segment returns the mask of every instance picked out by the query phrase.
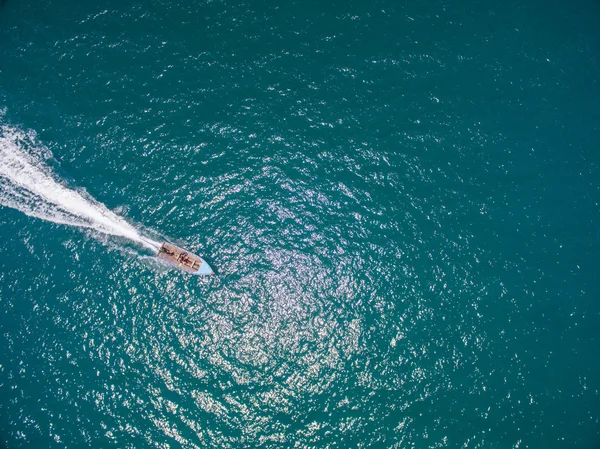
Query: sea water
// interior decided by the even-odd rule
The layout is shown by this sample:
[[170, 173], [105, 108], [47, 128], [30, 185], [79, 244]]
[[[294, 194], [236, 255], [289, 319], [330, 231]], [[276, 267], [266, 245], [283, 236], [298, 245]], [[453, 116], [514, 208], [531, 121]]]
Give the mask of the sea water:
[[[6, 0], [0, 8], [0, 437], [1, 447], [236, 448], [596, 448], [600, 442], [599, 282], [600, 124], [600, 7], [596, 1], [324, 2], [166, 1], [53, 2]], [[219, 274], [207, 280], [154, 264], [152, 253], [163, 235], [207, 259]]]

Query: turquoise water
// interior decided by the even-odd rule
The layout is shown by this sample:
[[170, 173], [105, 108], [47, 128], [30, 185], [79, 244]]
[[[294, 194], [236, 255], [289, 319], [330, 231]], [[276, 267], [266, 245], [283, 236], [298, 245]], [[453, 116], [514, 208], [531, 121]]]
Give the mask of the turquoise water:
[[[0, 439], [2, 447], [237, 448], [597, 448], [600, 443], [600, 286], [597, 267], [600, 245], [600, 30], [598, 1], [460, 2], [192, 2], [52, 2], [7, 0], [0, 8], [0, 328]], [[219, 274], [209, 280], [186, 275], [153, 261], [151, 247], [165, 237], [205, 257]]]

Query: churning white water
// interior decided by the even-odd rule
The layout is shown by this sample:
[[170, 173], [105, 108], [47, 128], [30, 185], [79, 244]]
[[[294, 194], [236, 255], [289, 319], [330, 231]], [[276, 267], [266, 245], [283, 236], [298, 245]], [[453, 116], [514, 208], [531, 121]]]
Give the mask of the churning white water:
[[141, 235], [138, 230], [103, 205], [84, 193], [68, 188], [60, 182], [50, 168], [45, 164], [43, 155], [49, 156], [49, 150], [34, 144], [34, 139], [32, 135], [5, 125], [0, 128], [0, 205], [16, 209], [30, 216], [56, 223], [92, 229], [105, 234], [127, 238], [155, 251], [160, 247], [160, 243]]

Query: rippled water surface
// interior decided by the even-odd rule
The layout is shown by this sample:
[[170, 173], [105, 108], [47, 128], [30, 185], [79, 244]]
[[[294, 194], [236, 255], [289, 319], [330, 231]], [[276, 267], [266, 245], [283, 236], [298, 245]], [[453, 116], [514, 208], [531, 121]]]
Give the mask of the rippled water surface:
[[[51, 2], [7, 0], [0, 8], [0, 439], [2, 447], [237, 448], [597, 448], [600, 443], [600, 285], [598, 280], [600, 177], [600, 6], [597, 1], [461, 2], [321, 2], [165, 1]], [[149, 248], [164, 237], [204, 256], [219, 274], [208, 279], [189, 276], [156, 263]]]

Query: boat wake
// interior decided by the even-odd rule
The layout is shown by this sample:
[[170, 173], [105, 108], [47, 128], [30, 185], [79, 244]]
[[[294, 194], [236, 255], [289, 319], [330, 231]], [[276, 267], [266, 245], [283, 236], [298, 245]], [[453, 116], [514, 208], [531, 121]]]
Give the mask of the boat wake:
[[34, 133], [27, 133], [4, 124], [0, 129], [0, 205], [16, 209], [29, 216], [60, 224], [90, 229], [108, 235], [123, 237], [154, 251], [160, 249], [160, 243], [144, 236], [134, 227], [83, 191], [70, 189], [61, 182], [46, 162], [51, 158], [51, 151], [36, 143]]

